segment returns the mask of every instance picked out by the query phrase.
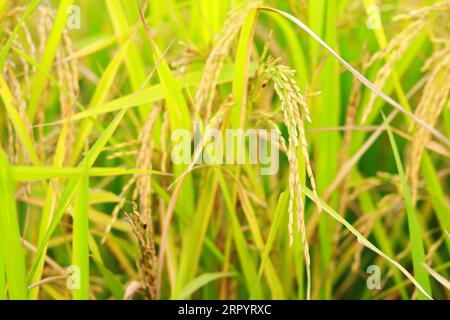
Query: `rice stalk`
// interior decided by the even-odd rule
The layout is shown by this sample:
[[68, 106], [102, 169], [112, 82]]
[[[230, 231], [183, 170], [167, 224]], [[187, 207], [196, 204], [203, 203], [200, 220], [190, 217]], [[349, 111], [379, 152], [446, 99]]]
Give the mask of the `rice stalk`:
[[167, 167], [168, 155], [169, 154], [167, 146], [167, 138], [169, 135], [170, 130], [169, 121], [168, 111], [166, 109], [163, 114], [163, 121], [161, 131], [160, 143], [161, 145], [161, 169], [162, 173], [167, 171]]
[[206, 110], [206, 119], [209, 119], [212, 113], [211, 109], [220, 72], [223, 66], [226, 57], [231, 48], [231, 44], [238, 34], [238, 30], [242, 27], [248, 12], [259, 4], [257, 1], [251, 1], [239, 6], [230, 12], [228, 17], [222, 29], [217, 38], [216, 44], [209, 55], [204, 68], [203, 75], [195, 95], [195, 104], [198, 111], [202, 110]]
[[[443, 59], [437, 63], [431, 71], [426, 84], [419, 104], [415, 112], [418, 117], [420, 117], [430, 125], [435, 126], [443, 109], [448, 97], [450, 90], [450, 47], [446, 47], [442, 51], [446, 52]], [[413, 124], [409, 130], [413, 135], [412, 143], [410, 150], [407, 164], [406, 175], [411, 186], [411, 190], [413, 203], [417, 202], [418, 182], [418, 174], [423, 153], [427, 144], [431, 141], [431, 136], [428, 131]], [[433, 56], [429, 59], [436, 60]], [[440, 56], [440, 52], [436, 55]]]
[[140, 251], [140, 256], [138, 261], [138, 265], [142, 289], [143, 287], [143, 294], [145, 298], [151, 300], [156, 299], [158, 286], [157, 279], [157, 263], [154, 240], [153, 227], [150, 213], [144, 215], [138, 212], [136, 203], [133, 202], [132, 207], [132, 212], [126, 215], [126, 220], [132, 228], [133, 233], [137, 239]]

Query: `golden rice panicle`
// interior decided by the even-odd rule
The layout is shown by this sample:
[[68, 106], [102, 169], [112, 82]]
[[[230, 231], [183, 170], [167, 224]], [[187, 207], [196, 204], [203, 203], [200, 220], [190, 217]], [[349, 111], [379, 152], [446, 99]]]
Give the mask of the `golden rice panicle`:
[[[161, 111], [160, 107], [154, 107], [140, 133], [139, 140], [141, 144], [137, 159], [137, 169], [146, 170], [152, 170], [152, 156], [153, 152], [152, 133], [154, 124]], [[151, 195], [152, 191], [151, 186], [151, 175], [149, 174], [136, 175], [136, 190], [139, 196], [139, 206], [140, 210], [144, 215], [148, 215], [150, 213], [152, 204], [151, 201]]]
[[[344, 131], [343, 138], [342, 149], [340, 155], [339, 162], [341, 166], [348, 160], [350, 151], [350, 145], [353, 133], [351, 129], [354, 126], [357, 114], [357, 107], [359, 106], [361, 99], [361, 89], [362, 85], [360, 81], [354, 80], [352, 87], [347, 109], [345, 121], [345, 125], [349, 130]], [[339, 212], [343, 212], [346, 206], [347, 201], [348, 197], [348, 183], [350, 179], [350, 176], [347, 176], [343, 183], [341, 188], [342, 192], [342, 195], [339, 207]]]
[[[429, 6], [414, 10], [406, 14], [399, 15], [393, 18], [394, 21], [403, 20], [412, 20], [412, 22], [402, 31], [395, 36], [387, 45], [384, 49], [374, 54], [365, 67], [371, 66], [376, 61], [382, 59], [386, 60], [385, 64], [379, 70], [374, 84], [381, 89], [392, 72], [395, 64], [404, 54], [408, 48], [414, 41], [427, 24], [430, 18], [433, 14], [436, 15], [447, 14], [450, 9], [450, 2], [448, 0]], [[376, 98], [376, 94], [372, 92], [370, 96], [368, 104], [365, 108], [361, 122], [365, 123], [373, 107]]]
[[[14, 98], [13, 103], [23, 121], [28, 134], [34, 141], [32, 126], [27, 115], [27, 106], [26, 101], [30, 91], [30, 74], [33, 69], [25, 58], [21, 55], [16, 54], [13, 50], [10, 50], [3, 68], [2, 73], [7, 83]], [[8, 152], [11, 163], [18, 162], [22, 159], [26, 163], [29, 161], [27, 152], [20, 142], [12, 127], [11, 120], [7, 119], [8, 141]], [[28, 52], [31, 57], [35, 60], [35, 46], [29, 30], [25, 22], [22, 22], [20, 32], [12, 39], [12, 45], [22, 52]], [[13, 29], [19, 24], [23, 11], [27, 8], [12, 5], [10, 10], [5, 12], [1, 24], [7, 35], [11, 35]], [[1, 48], [8, 37], [2, 37], [0, 41]]]
[[297, 229], [301, 234], [307, 273], [307, 298], [310, 299], [311, 280], [309, 246], [307, 240], [304, 213], [304, 205], [298, 169], [299, 165], [298, 158], [298, 154], [299, 142], [305, 163], [307, 172], [317, 205], [321, 211], [320, 201], [318, 196], [314, 177], [309, 158], [307, 141], [304, 126], [304, 119], [311, 121], [310, 113], [305, 100], [295, 80], [295, 70], [280, 64], [280, 59], [275, 59], [269, 57], [265, 66], [265, 76], [273, 81], [274, 85], [275, 91], [280, 100], [285, 124], [288, 130], [289, 137], [288, 150], [288, 157], [290, 170], [289, 179], [289, 183], [290, 195], [288, 207], [289, 218], [288, 227], [290, 246], [292, 246], [294, 241], [293, 234], [294, 208], [296, 204], [297, 224]]
[[[143, 219], [152, 221], [151, 213], [152, 207], [152, 201], [151, 174], [142, 174], [136, 173], [123, 187], [119, 195], [119, 201], [114, 208], [112, 212], [110, 221], [105, 229], [105, 233], [102, 239], [102, 243], [104, 243], [112, 229], [112, 225], [116, 222], [120, 212], [126, 201], [126, 196], [135, 183], [135, 187], [132, 194], [133, 202], [139, 198], [139, 208]], [[155, 123], [161, 111], [161, 106], [155, 106], [149, 115], [146, 122], [140, 131], [138, 141], [131, 141], [119, 144], [112, 148], [105, 148], [108, 150], [115, 150], [126, 147], [133, 146], [138, 143], [140, 144], [139, 151], [135, 150], [119, 151], [108, 156], [108, 159], [120, 158], [132, 155], [137, 155], [136, 168], [142, 170], [152, 170], [152, 156], [153, 152], [152, 131]]]
[[79, 94], [79, 87], [78, 80], [79, 80], [77, 59], [72, 58], [68, 61], [67, 56], [71, 56], [74, 52], [71, 39], [66, 29], [64, 29], [62, 37], [62, 42], [57, 51], [57, 62], [56, 67], [59, 83], [65, 88], [67, 92], [60, 92], [61, 118], [64, 120], [68, 120], [67, 125], [67, 130], [64, 143], [65, 147], [64, 160], [66, 161], [70, 158], [75, 137], [75, 127], [70, 118], [76, 113], [76, 100]]
[[[20, 82], [17, 78], [14, 70], [13, 70], [11, 65], [7, 65], [5, 75], [11, 90], [11, 93], [15, 96], [14, 105], [18, 111], [20, 116], [25, 124], [28, 135], [29, 135], [33, 141], [33, 134], [32, 127], [26, 112], [26, 104], [23, 90]], [[23, 155], [23, 160], [26, 164], [29, 160], [29, 158], [25, 148], [19, 146], [23, 145], [21, 144], [18, 137], [12, 132], [10, 144], [10, 150], [14, 144], [16, 152], [16, 154], [10, 154], [11, 160], [12, 161], [15, 159], [17, 162], [21, 155]]]
[[448, 13], [450, 9], [450, 1], [446, 0], [441, 1], [428, 6], [413, 10], [405, 14], [401, 14], [394, 17], [393, 19], [394, 21], [410, 19], [427, 18], [430, 14], [434, 13], [441, 14], [439, 13], [444, 13], [448, 14]]
[[[39, 13], [38, 17], [37, 34], [38, 40], [37, 51], [37, 55], [41, 61], [43, 57], [48, 38], [50, 34], [52, 28], [54, 16], [55, 12], [46, 1], [37, 7]], [[45, 147], [46, 145], [44, 141], [45, 134], [43, 125], [45, 121], [45, 112], [44, 108], [46, 99], [49, 92], [47, 84], [42, 92], [42, 95], [37, 109], [35, 122], [39, 125], [37, 130], [38, 152], [41, 159], [44, 159], [46, 154]]]
[[[427, 81], [419, 104], [415, 112], [416, 116], [420, 118], [430, 125], [435, 126], [443, 108], [448, 98], [450, 91], [450, 47], [446, 47], [441, 51], [445, 51], [444, 59], [435, 65]], [[418, 176], [422, 155], [426, 145], [430, 142], [431, 138], [430, 132], [420, 126], [412, 125], [410, 130], [413, 134], [412, 144], [410, 149], [406, 173], [410, 183], [413, 200], [414, 204], [417, 200], [418, 184]], [[436, 55], [440, 56], [442, 52], [437, 52]], [[433, 56], [429, 59], [437, 60]]]
[[[402, 57], [408, 48], [414, 41], [426, 24], [424, 20], [420, 19], [413, 22], [389, 42], [386, 48], [374, 54], [365, 67], [370, 67], [374, 62], [382, 59], [386, 60], [385, 64], [379, 69], [374, 83], [376, 87], [382, 89], [385, 83], [393, 71], [395, 63]], [[373, 108], [373, 106], [377, 97], [376, 93], [371, 92], [368, 102], [364, 110], [361, 122], [365, 123]]]
[[108, 160], [111, 160], [119, 158], [132, 157], [137, 156], [139, 152], [136, 150], [127, 150], [125, 151], [121, 151], [115, 152], [107, 157]]
[[[291, 144], [297, 149], [300, 141], [302, 153], [305, 159], [306, 168], [314, 194], [316, 198], [316, 202], [320, 209], [314, 176], [312, 170], [309, 158], [307, 141], [304, 126], [304, 119], [311, 123], [310, 112], [303, 96], [295, 80], [295, 70], [283, 65], [279, 64], [280, 59], [274, 59], [269, 57], [265, 70], [266, 77], [270, 79], [274, 82], [275, 91], [280, 99], [284, 120], [289, 132], [289, 144]], [[293, 160], [297, 161], [296, 153]]]
[[132, 231], [138, 242], [140, 252], [140, 256], [138, 262], [139, 273], [141, 282], [142, 294], [146, 299], [153, 300], [157, 298], [157, 290], [158, 286], [157, 279], [157, 262], [154, 239], [152, 219], [145, 219], [150, 216], [143, 215], [138, 212], [136, 203], [132, 202], [132, 211], [130, 214], [126, 214], [126, 221], [130, 224]]
[[230, 12], [228, 17], [221, 31], [217, 37], [216, 44], [209, 55], [205, 65], [202, 78], [195, 95], [195, 107], [198, 113], [203, 110], [206, 110], [206, 119], [209, 119], [212, 113], [212, 104], [214, 97], [219, 75], [226, 57], [230, 51], [232, 42], [236, 37], [240, 28], [242, 27], [248, 12], [259, 4], [259, 1], [249, 1], [239, 6]]

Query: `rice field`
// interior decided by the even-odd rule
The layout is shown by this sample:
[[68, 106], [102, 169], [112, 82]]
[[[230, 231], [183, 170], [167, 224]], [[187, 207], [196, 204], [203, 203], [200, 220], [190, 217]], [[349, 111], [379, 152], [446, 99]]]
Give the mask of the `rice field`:
[[208, 0], [0, 0], [0, 300], [40, 300], [277, 299], [302, 300], [360, 299], [445, 300], [450, 299], [450, 29], [448, 0], [301, 0], [274, 1]]

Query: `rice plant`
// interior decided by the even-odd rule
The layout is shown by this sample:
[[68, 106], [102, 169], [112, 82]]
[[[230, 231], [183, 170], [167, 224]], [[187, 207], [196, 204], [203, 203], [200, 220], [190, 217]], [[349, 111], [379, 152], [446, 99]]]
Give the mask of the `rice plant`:
[[102, 0], [0, 0], [0, 277], [0, 299], [47, 300], [238, 299], [448, 299], [450, 267], [450, 161], [450, 0], [300, 0], [296, 1], [190, 0]]

